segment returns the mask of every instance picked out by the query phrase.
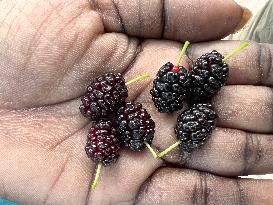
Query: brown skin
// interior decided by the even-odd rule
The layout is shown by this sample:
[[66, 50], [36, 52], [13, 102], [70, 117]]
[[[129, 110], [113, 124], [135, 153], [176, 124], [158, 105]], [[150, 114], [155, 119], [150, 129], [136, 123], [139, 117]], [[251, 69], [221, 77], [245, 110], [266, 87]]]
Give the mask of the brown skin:
[[[1, 0], [0, 5], [0, 174], [0, 196], [24, 204], [101, 204], [247, 204], [251, 205], [272, 204], [273, 181], [263, 180], [246, 180], [231, 178], [243, 174], [261, 174], [273, 171], [273, 110], [273, 96], [271, 87], [273, 83], [272, 58], [273, 46], [253, 43], [249, 48], [228, 61], [230, 65], [231, 73], [227, 86], [213, 99], [213, 103], [220, 117], [218, 127], [206, 145], [193, 153], [189, 162], [182, 168], [179, 164], [179, 149], [175, 150], [163, 159], [153, 159], [148, 151], [134, 153], [122, 149], [120, 158], [115, 165], [103, 169], [101, 180], [95, 191], [90, 191], [89, 187], [95, 170], [95, 164], [88, 159], [83, 149], [90, 124], [79, 114], [80, 97], [91, 79], [98, 75], [109, 71], [123, 72], [127, 80], [148, 70], [154, 75], [162, 64], [168, 61], [175, 62], [181, 46], [176, 40], [188, 40], [196, 42], [218, 39], [234, 31], [241, 19], [242, 9], [231, 0], [184, 1], [179, 0], [123, 1], [100, 0], [89, 2], [85, 0], [49, 0], [45, 1], [27, 0]], [[161, 150], [175, 142], [173, 129], [177, 115], [159, 114], [153, 106], [149, 94], [151, 81], [146, 81], [130, 87], [129, 91], [130, 99], [140, 102], [148, 109], [156, 123], [157, 127], [154, 145]], [[226, 54], [241, 42], [219, 42], [195, 43], [189, 50], [189, 56], [194, 59], [204, 52], [215, 49]], [[187, 61], [182, 62], [188, 68]], [[158, 40], [148, 40], [154, 37]]]

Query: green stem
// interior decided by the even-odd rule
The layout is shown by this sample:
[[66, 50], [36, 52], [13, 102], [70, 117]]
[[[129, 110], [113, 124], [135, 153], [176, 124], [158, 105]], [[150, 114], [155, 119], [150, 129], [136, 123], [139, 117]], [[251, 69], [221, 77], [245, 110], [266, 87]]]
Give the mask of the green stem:
[[158, 157], [157, 154], [150, 145], [150, 143], [149, 145], [146, 141], [145, 144], [149, 151], [150, 151], [154, 158], [157, 158]]
[[185, 55], [186, 51], [190, 44], [190, 42], [188, 41], [186, 41], [185, 44], [184, 44], [182, 49], [179, 55], [178, 60], [176, 65], [179, 66], [180, 66], [181, 61], [182, 63], [183, 58]]
[[96, 189], [96, 187], [98, 183], [101, 173], [102, 166], [102, 162], [100, 160], [97, 165], [96, 172], [96, 174], [93, 182], [92, 183], [91, 189], [92, 187], [92, 189]]
[[227, 55], [225, 57], [223, 60], [223, 62], [224, 62], [239, 52], [243, 49], [249, 46], [250, 44], [251, 43], [247, 41], [243, 43], [238, 47], [236, 48]]
[[150, 74], [148, 73], [146, 73], [133, 79], [125, 83], [126, 86], [130, 85], [139, 81], [145, 80], [146, 79], [150, 77]]
[[158, 154], [158, 157], [162, 158], [163, 157], [175, 148], [181, 144], [181, 141], [177, 141], [177, 142], [166, 149]]

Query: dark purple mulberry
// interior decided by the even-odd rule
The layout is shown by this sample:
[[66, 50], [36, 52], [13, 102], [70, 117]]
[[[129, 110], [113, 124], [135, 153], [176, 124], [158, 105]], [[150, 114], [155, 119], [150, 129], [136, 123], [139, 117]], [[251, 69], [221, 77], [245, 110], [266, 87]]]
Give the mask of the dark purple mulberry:
[[114, 113], [119, 106], [123, 103], [128, 96], [128, 91], [124, 79], [120, 73], [116, 74], [111, 73], [107, 73], [96, 78], [87, 88], [86, 92], [82, 98], [82, 105], [80, 105], [80, 110], [83, 115], [84, 116], [92, 120], [98, 120], [102, 118], [106, 117], [110, 114]]
[[85, 149], [87, 156], [93, 160], [97, 163], [101, 161], [105, 167], [112, 164], [115, 163], [119, 156], [118, 152], [120, 148], [119, 141], [118, 141], [116, 129], [115, 129], [110, 121], [101, 121], [97, 122], [93, 122], [92, 126], [89, 132], [87, 139], [87, 143]]

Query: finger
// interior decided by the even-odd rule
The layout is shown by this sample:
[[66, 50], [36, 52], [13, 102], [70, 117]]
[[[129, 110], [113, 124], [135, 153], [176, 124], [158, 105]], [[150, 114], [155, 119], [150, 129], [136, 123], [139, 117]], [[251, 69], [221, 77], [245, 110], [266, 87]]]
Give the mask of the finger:
[[242, 26], [251, 16], [249, 11], [245, 10], [245, 11], [232, 0], [224, 1], [194, 1], [166, 0], [140, 1], [132, 0], [128, 1], [122, 0], [118, 1], [116, 0], [112, 1], [110, 0], [104, 1], [92, 0], [91, 3], [92, 7], [101, 13], [106, 31], [111, 32], [122, 32], [132, 36], [148, 38], [163, 38], [180, 41], [189, 40], [193, 42], [210, 40], [215, 39], [220, 39], [225, 36], [236, 30], [236, 26]]
[[[179, 147], [176, 148], [164, 157], [165, 160], [170, 163], [178, 164], [191, 169], [195, 169], [226, 176], [234, 176], [256, 174], [272, 173], [273, 169], [273, 135], [267, 135], [248, 133], [243, 131], [224, 128], [217, 128], [212, 134], [205, 145], [193, 151], [189, 159], [186, 164], [182, 165], [180, 160], [183, 158], [182, 151]], [[177, 139], [165, 130], [165, 135], [158, 134], [156, 139], [153, 144], [162, 150], [176, 142]], [[162, 144], [166, 145], [162, 148]]]
[[[240, 52], [231, 58], [227, 60], [227, 62], [230, 68], [230, 74], [228, 79], [227, 84], [234, 84], [239, 85], [243, 84], [250, 85], [258, 85], [273, 86], [273, 60], [272, 56], [273, 50], [273, 46], [270, 44], [260, 44], [253, 42], [251, 42], [250, 46]], [[224, 55], [228, 54], [232, 50], [240, 45], [243, 42], [235, 41], [217, 41], [215, 42], [204, 43], [196, 44], [192, 45], [188, 50], [189, 56], [193, 60], [199, 57], [203, 54], [207, 52], [211, 52], [212, 50], [216, 50]]]
[[237, 86], [227, 86], [223, 87], [219, 93], [213, 98], [212, 102], [213, 106], [219, 117], [217, 123], [221, 127], [225, 127], [244, 130], [252, 132], [263, 133], [273, 133], [273, 93], [271, 88], [262, 86]]
[[193, 153], [192, 157], [189, 161], [187, 165], [189, 167], [210, 171], [223, 175], [229, 176], [233, 176], [255, 174], [259, 174], [272, 173], [273, 169], [273, 159], [272, 161], [273, 153], [272, 147], [273, 143], [273, 135], [266, 135], [249, 133], [237, 130], [219, 128], [214, 131], [210, 139], [207, 144], [202, 148]]
[[181, 204], [185, 205], [202, 204], [208, 204], [212, 205], [223, 204], [221, 205], [239, 204], [260, 205], [273, 203], [272, 191], [273, 191], [273, 180], [250, 180], [226, 178], [220, 177], [205, 173], [195, 171], [174, 169], [166, 168], [162, 168], [155, 173], [146, 183], [141, 189], [137, 199], [136, 204], [143, 204], [147, 205], [152, 204]]

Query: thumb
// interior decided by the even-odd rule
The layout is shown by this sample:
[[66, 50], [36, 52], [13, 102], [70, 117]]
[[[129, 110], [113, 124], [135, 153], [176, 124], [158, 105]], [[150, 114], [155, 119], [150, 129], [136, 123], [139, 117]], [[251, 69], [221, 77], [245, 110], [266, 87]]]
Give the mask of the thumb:
[[195, 42], [220, 39], [242, 28], [251, 17], [250, 11], [241, 7], [232, 0], [206, 0], [202, 1], [196, 0], [153, 0], [149, 1], [143, 0], [104, 0], [106, 1], [93, 0], [91, 4], [92, 7], [102, 14], [104, 25], [107, 32], [118, 32], [125, 33], [131, 36], [150, 38], [162, 38], [179, 41], [190, 40], [191, 42]]

